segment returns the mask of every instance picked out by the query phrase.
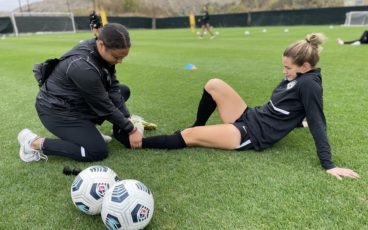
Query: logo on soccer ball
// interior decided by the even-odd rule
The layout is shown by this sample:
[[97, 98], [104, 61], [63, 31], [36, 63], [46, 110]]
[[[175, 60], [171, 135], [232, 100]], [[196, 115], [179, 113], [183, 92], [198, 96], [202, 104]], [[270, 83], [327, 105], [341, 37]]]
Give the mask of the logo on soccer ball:
[[97, 200], [101, 198], [105, 195], [105, 193], [108, 189], [109, 188], [109, 184], [107, 183], [95, 183], [94, 185], [93, 183], [90, 193], [90, 195]]
[[140, 204], [137, 204], [137, 205], [133, 210], [131, 213], [132, 219], [134, 223], [140, 222], [145, 220], [149, 217], [150, 211], [150, 209], [149, 208], [144, 206]]

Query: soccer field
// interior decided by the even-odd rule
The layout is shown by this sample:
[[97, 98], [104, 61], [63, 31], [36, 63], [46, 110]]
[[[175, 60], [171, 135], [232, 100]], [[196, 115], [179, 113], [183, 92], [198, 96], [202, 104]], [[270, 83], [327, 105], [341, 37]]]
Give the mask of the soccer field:
[[[193, 123], [204, 84], [213, 77], [221, 78], [234, 87], [251, 107], [264, 104], [268, 101], [272, 91], [282, 78], [281, 56], [285, 48], [291, 43], [312, 32], [323, 32], [328, 38], [322, 53], [319, 65], [322, 69], [324, 92], [324, 106], [330, 143], [332, 148], [333, 160], [338, 166], [355, 169], [362, 177], [358, 180], [346, 179], [339, 181], [331, 177], [321, 168], [315, 149], [314, 143], [308, 129], [296, 129], [271, 148], [261, 152], [251, 151], [241, 152], [199, 148], [188, 148], [181, 150], [128, 150], [115, 140], [109, 143], [109, 157], [102, 162], [82, 163], [60, 157], [50, 156], [48, 162], [24, 163], [19, 159], [19, 148], [16, 137], [20, 130], [27, 127], [42, 136], [53, 137], [40, 123], [34, 107], [38, 87], [32, 72], [33, 65], [46, 59], [59, 56], [83, 39], [91, 37], [90, 33], [14, 36], [0, 38], [0, 83], [1, 96], [0, 105], [1, 121], [0, 200], [1, 206], [0, 229], [105, 229], [100, 216], [89, 216], [77, 210], [71, 201], [70, 187], [75, 177], [62, 175], [63, 166], [86, 168], [92, 165], [105, 165], [113, 169], [121, 179], [137, 179], [151, 189], [155, 202], [154, 214], [148, 229], [368, 229], [368, 195], [368, 153], [368, 117], [366, 113], [368, 106], [367, 46], [338, 45], [335, 39], [339, 37], [348, 40], [359, 38], [365, 28], [359, 27], [321, 26], [305, 26], [300, 27], [281, 27], [215, 28], [220, 34], [211, 41], [208, 36], [201, 40], [187, 29], [149, 30], [131, 30], [132, 48], [124, 63], [117, 66], [117, 75], [120, 81], [130, 86], [132, 95], [127, 104], [132, 114], [137, 114], [158, 125], [158, 130], [145, 132], [146, 136], [171, 133]], [[111, 124], [105, 122], [100, 128], [105, 134], [111, 134]], [[219, 117], [215, 113], [208, 124], [219, 123]], [[184, 70], [187, 63], [196, 65], [197, 70]]]

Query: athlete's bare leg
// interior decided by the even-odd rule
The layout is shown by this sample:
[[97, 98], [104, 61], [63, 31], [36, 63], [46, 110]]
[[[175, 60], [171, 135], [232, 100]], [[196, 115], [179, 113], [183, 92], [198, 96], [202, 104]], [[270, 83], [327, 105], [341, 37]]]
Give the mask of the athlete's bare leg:
[[206, 91], [210, 94], [215, 102], [216, 102], [218, 111], [221, 119], [222, 119], [223, 123], [232, 123], [241, 116], [247, 107], [246, 103], [244, 101], [241, 97], [233, 88], [223, 81], [215, 78], [208, 81], [204, 87]]
[[234, 125], [230, 124], [217, 124], [219, 125], [198, 126], [186, 129], [181, 132], [181, 134], [187, 146], [196, 146], [217, 148], [221, 149], [232, 150], [239, 147], [241, 139], [241, 135], [238, 129]]

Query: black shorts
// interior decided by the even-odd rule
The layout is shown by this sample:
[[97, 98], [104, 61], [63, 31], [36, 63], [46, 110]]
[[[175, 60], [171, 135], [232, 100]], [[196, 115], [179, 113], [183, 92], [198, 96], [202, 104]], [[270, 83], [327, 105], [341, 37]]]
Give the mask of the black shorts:
[[243, 116], [245, 115], [246, 110], [245, 110], [242, 116], [233, 123], [234, 126], [240, 131], [241, 135], [241, 140], [240, 145], [234, 150], [247, 150], [254, 149], [254, 147], [252, 143], [250, 138], [249, 133], [247, 130], [247, 128], [243, 120]]
[[201, 25], [203, 26], [207, 26], [205, 25], [209, 24], [209, 20], [201, 20]]

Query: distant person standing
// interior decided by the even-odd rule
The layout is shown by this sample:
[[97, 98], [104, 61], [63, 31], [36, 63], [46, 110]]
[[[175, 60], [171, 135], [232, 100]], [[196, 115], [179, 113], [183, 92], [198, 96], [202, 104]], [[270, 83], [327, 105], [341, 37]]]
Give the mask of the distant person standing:
[[346, 44], [351, 45], [355, 45], [368, 44], [368, 30], [364, 31], [360, 38], [355, 40], [349, 41], [345, 41], [340, 38], [337, 39], [337, 43], [341, 45], [345, 45]]
[[199, 38], [202, 39], [203, 39], [204, 34], [205, 30], [211, 35], [210, 39], [211, 39], [215, 38], [215, 34], [211, 31], [210, 23], [209, 22], [210, 18], [206, 4], [202, 9], [202, 14], [199, 20], [199, 21], [201, 25], [201, 32]]
[[91, 14], [89, 16], [90, 28], [94, 35], [97, 37], [103, 25], [101, 19], [101, 17], [93, 10]]

